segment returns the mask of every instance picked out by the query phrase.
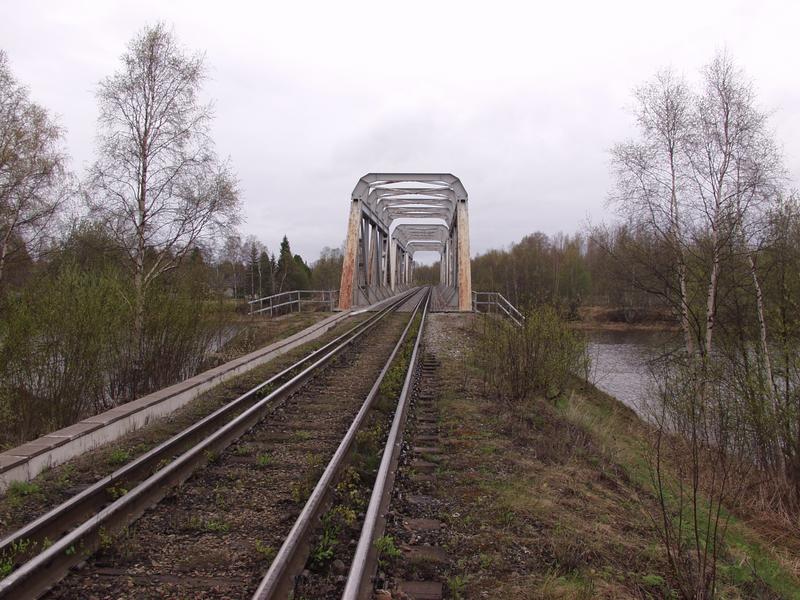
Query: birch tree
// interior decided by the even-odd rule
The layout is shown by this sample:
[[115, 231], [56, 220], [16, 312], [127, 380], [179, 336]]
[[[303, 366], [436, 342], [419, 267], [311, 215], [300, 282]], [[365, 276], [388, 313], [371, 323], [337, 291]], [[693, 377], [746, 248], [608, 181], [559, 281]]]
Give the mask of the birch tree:
[[61, 148], [62, 131], [45, 109], [30, 100], [27, 89], [18, 82], [10, 71], [6, 54], [0, 49], [0, 286], [2, 282], [7, 261], [15, 251], [24, 248], [31, 253], [44, 240], [64, 197], [61, 188], [65, 175], [65, 158]]
[[[768, 221], [766, 214], [778, 201], [783, 170], [781, 156], [767, 126], [767, 115], [758, 109], [752, 84], [727, 53], [719, 53], [704, 70], [704, 88], [697, 101], [697, 135], [689, 156], [698, 204], [697, 209], [700, 219], [705, 221], [711, 240], [710, 268], [708, 274], [703, 366], [704, 373], [714, 348], [720, 279], [723, 254], [745, 253], [752, 283], [759, 337], [756, 347], [759, 360], [759, 375], [764, 384], [758, 395], [765, 400], [763, 410], [774, 421], [780, 409], [774, 387], [763, 297], [756, 258]], [[784, 477], [785, 470], [783, 453], [777, 446], [771, 454], [778, 476]]]
[[188, 54], [178, 43], [173, 33], [162, 23], [144, 29], [134, 37], [121, 59], [121, 69], [100, 83], [97, 95], [99, 106], [99, 156], [92, 170], [89, 204], [95, 215], [102, 220], [127, 256], [133, 283], [134, 332], [141, 353], [145, 323], [145, 299], [148, 288], [164, 273], [176, 267], [194, 246], [237, 223], [239, 207], [237, 183], [228, 164], [218, 160], [209, 132], [212, 116], [211, 105], [201, 102], [199, 95], [206, 76], [203, 54]]
[[[775, 465], [780, 478], [786, 472], [779, 434], [758, 422], [761, 414], [770, 414], [769, 423], [776, 422], [780, 408], [776, 403], [764, 304], [757, 259], [770, 208], [778, 202], [782, 173], [781, 158], [767, 126], [767, 115], [758, 109], [752, 85], [725, 52], [717, 54], [703, 70], [699, 92], [693, 93], [667, 71], [636, 93], [640, 139], [615, 147], [613, 157], [617, 180], [616, 202], [633, 226], [643, 229], [671, 248], [671, 263], [666, 272], [670, 299], [680, 320], [685, 340], [685, 353], [667, 358], [661, 381], [659, 428], [659, 440], [655, 445], [654, 478], [662, 509], [661, 531], [684, 598], [710, 598], [715, 591], [717, 547], [725, 535], [727, 517], [723, 517], [723, 504], [732, 507], [743, 490], [752, 437], [770, 440], [771, 458], [763, 463]], [[750, 340], [746, 322], [727, 322], [728, 337], [718, 335], [721, 298], [739, 293], [737, 268], [748, 264], [755, 314], [744, 317], [757, 323], [759, 340]], [[754, 342], [760, 359], [760, 378], [769, 382], [762, 390], [753, 388], [748, 365]], [[677, 470], [677, 488], [670, 491], [661, 467], [665, 456]], [[687, 546], [677, 536], [684, 518], [691, 525], [692, 541]], [[753, 411], [742, 398], [753, 399], [758, 406]], [[726, 345], [737, 348], [740, 365]], [[659, 442], [670, 438], [671, 451]], [[654, 263], [650, 271], [663, 277]], [[741, 477], [732, 477], [738, 467]]]
[[614, 199], [628, 218], [655, 236], [671, 251], [675, 272], [666, 277], [667, 298], [679, 315], [687, 352], [691, 355], [696, 351], [695, 335], [690, 322], [691, 304], [687, 283], [686, 247], [690, 245], [686, 211], [686, 154], [692, 139], [691, 94], [685, 82], [668, 69], [657, 74], [653, 80], [635, 91], [637, 121], [641, 134], [641, 139], [616, 145], [612, 151], [612, 159], [617, 179], [617, 192]]
[[782, 170], [780, 156], [766, 126], [767, 116], [757, 108], [752, 85], [727, 53], [719, 53], [703, 71], [704, 88], [696, 101], [696, 134], [688, 155], [696, 202], [696, 213], [710, 234], [711, 250], [707, 289], [704, 347], [705, 354], [710, 354], [713, 348], [722, 251], [733, 242], [744, 238], [747, 247], [763, 225], [764, 207], [777, 202], [777, 181]]
[[[616, 145], [611, 152], [617, 185], [612, 201], [635, 228], [642, 228], [671, 250], [671, 271], [658, 275], [667, 280], [668, 298], [681, 322], [687, 354], [702, 359], [713, 352], [720, 278], [724, 253], [739, 241], [745, 249], [753, 249], [764, 227], [766, 210], [777, 201], [782, 168], [780, 156], [767, 128], [767, 116], [757, 108], [752, 86], [726, 53], [719, 53], [703, 71], [701, 92], [693, 94], [684, 81], [669, 71], [661, 71], [651, 82], [635, 91], [636, 113], [640, 134], [639, 139]], [[708, 255], [699, 255], [697, 249], [707, 239]], [[703, 290], [703, 302], [697, 302], [692, 290]]]

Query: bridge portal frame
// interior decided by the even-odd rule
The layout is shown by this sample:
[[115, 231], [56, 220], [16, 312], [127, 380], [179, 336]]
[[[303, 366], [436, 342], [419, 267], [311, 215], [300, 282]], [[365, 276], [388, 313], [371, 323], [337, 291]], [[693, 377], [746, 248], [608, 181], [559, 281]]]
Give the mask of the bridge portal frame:
[[[427, 250], [439, 251], [440, 257], [440, 283], [458, 288], [458, 310], [472, 311], [472, 299], [469, 242], [468, 196], [459, 178], [449, 173], [368, 173], [359, 179], [352, 193], [338, 307], [346, 311], [355, 304], [372, 302], [371, 291], [380, 290], [393, 291], [412, 282], [413, 256], [416, 251]], [[406, 222], [394, 223], [398, 219]]]

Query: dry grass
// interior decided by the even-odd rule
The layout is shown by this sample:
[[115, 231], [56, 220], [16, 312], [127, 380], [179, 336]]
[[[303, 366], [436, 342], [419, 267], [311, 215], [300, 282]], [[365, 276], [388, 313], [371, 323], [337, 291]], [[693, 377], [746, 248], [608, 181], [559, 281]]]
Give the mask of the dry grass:
[[679, 326], [668, 311], [656, 309], [631, 311], [627, 312], [623, 309], [601, 306], [585, 306], [578, 309], [578, 319], [569, 323], [572, 328], [584, 330], [629, 331], [677, 331]]
[[[627, 407], [592, 387], [578, 383], [555, 405], [537, 399], [511, 414], [481, 397], [478, 373], [464, 373], [465, 361], [447, 360], [447, 348], [464, 344], [452, 342], [428, 349], [439, 353], [443, 364], [444, 445], [449, 457], [439, 477], [437, 496], [447, 500], [448, 546], [457, 560], [451, 576], [461, 580], [464, 598], [671, 598], [670, 574], [651, 516], [658, 510], [650, 488], [646, 452], [649, 428]], [[723, 570], [720, 598], [767, 598], [798, 597], [797, 581], [791, 577], [788, 563], [775, 557], [764, 540], [742, 523], [735, 523]], [[465, 318], [454, 335], [468, 339], [474, 334]]]
[[209, 359], [209, 367], [224, 363], [254, 351], [267, 345], [290, 336], [332, 315], [330, 312], [303, 312], [299, 313], [293, 313], [273, 318], [262, 316], [255, 316], [243, 315], [233, 325], [240, 329], [233, 338], [218, 352]]

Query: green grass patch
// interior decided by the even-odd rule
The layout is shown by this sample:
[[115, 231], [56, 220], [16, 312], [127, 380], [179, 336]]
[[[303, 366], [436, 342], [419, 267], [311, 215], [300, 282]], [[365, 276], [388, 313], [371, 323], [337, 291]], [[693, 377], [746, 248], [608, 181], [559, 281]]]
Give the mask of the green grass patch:
[[122, 465], [126, 463], [130, 460], [131, 456], [131, 452], [123, 448], [119, 448], [113, 450], [109, 455], [107, 462], [110, 466], [118, 466]]

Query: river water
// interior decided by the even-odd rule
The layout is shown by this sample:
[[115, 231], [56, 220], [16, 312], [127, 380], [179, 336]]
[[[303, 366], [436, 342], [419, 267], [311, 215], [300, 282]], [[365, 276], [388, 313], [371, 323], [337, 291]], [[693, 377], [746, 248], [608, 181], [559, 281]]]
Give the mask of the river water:
[[652, 397], [652, 377], [648, 363], [661, 354], [667, 346], [675, 343], [674, 335], [667, 332], [633, 331], [592, 331], [587, 333], [589, 351], [592, 362], [592, 373], [590, 379], [595, 386], [618, 399], [633, 409], [643, 418], [648, 418], [650, 413], [648, 407]]

